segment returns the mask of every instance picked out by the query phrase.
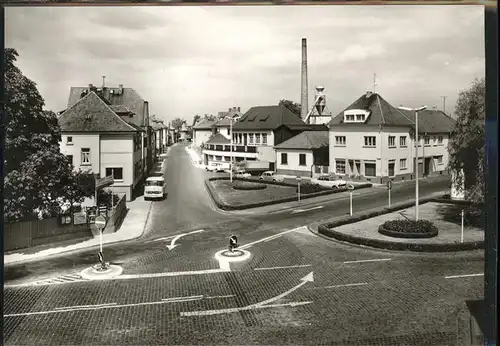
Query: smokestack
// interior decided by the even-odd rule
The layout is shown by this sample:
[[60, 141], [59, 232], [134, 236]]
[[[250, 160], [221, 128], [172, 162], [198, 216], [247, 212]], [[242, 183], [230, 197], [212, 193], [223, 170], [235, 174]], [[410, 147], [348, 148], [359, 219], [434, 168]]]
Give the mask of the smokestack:
[[301, 117], [303, 120], [306, 118], [308, 111], [308, 88], [307, 65], [307, 42], [306, 38], [302, 38], [302, 56], [301, 79]]

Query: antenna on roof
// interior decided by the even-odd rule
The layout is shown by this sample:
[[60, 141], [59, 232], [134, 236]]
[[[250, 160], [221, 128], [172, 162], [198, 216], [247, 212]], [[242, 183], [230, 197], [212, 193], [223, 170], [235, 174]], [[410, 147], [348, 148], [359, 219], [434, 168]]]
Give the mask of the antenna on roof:
[[443, 100], [443, 113], [446, 113], [446, 107], [445, 109], [446, 104], [446, 100], [447, 96], [442, 96]]
[[376, 73], [374, 73], [373, 76], [373, 93], [377, 92], [376, 91], [376, 87], [379, 85], [376, 83]]
[[106, 76], [103, 75], [102, 78], [103, 81], [102, 84], [103, 89], [105, 86], [105, 82]]

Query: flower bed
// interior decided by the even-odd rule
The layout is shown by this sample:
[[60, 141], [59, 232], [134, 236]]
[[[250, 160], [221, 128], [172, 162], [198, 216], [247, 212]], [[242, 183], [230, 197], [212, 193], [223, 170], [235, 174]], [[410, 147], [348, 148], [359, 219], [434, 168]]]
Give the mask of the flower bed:
[[237, 181], [233, 181], [232, 186], [233, 189], [238, 190], [262, 190], [267, 188], [267, 185], [262, 183], [256, 183], [244, 181], [239, 181], [235, 180]]
[[425, 220], [413, 221], [415, 220], [391, 220], [383, 223], [379, 228], [379, 233], [387, 236], [401, 238], [429, 238], [434, 237], [438, 235], [438, 229], [432, 222]]

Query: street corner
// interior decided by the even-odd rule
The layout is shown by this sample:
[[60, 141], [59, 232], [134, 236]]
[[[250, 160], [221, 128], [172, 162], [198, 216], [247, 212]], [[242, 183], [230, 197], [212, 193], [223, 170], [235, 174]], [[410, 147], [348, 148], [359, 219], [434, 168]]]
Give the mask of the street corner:
[[105, 280], [115, 278], [119, 276], [123, 273], [123, 267], [116, 265], [107, 265], [103, 270], [100, 265], [96, 265], [89, 268], [84, 269], [80, 274], [83, 279], [90, 280]]

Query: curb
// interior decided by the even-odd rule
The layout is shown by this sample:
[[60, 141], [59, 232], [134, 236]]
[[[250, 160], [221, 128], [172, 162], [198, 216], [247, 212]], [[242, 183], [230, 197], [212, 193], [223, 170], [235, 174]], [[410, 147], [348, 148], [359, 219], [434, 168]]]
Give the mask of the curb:
[[[227, 204], [221, 201], [216, 191], [215, 192], [210, 182], [218, 180], [230, 180], [226, 177], [216, 177], [214, 178], [209, 178], [205, 181], [205, 185], [209, 192], [209, 194], [218, 208], [225, 211], [242, 210], [278, 204], [297, 201], [297, 197], [291, 197], [275, 200], [239, 205], [233, 205]], [[327, 190], [315, 193], [301, 195], [301, 199], [307, 199], [348, 191], [345, 189], [339, 189], [335, 190], [327, 189]], [[266, 181], [265, 183], [267, 184], [283, 186], [296, 187], [295, 185], [281, 182]], [[368, 183], [367, 184], [359, 185], [354, 188], [357, 190], [372, 187], [372, 184]], [[236, 178], [235, 180], [262, 183], [262, 180], [246, 179]]]
[[[421, 243], [409, 243], [360, 237], [342, 233], [334, 230], [335, 227], [357, 222], [370, 218], [407, 208], [413, 206], [415, 202], [404, 202], [390, 208], [380, 208], [356, 215], [347, 217], [341, 217], [337, 220], [329, 223], [320, 224], [318, 227], [318, 233], [325, 237], [331, 238], [344, 242], [374, 248], [397, 251], [430, 252], [445, 252], [468, 251], [480, 249], [484, 249], [485, 245], [484, 241], [457, 243], [431, 244]], [[427, 197], [420, 200], [420, 203], [435, 202], [445, 202], [444, 198]], [[451, 200], [446, 200], [449, 204]]]

